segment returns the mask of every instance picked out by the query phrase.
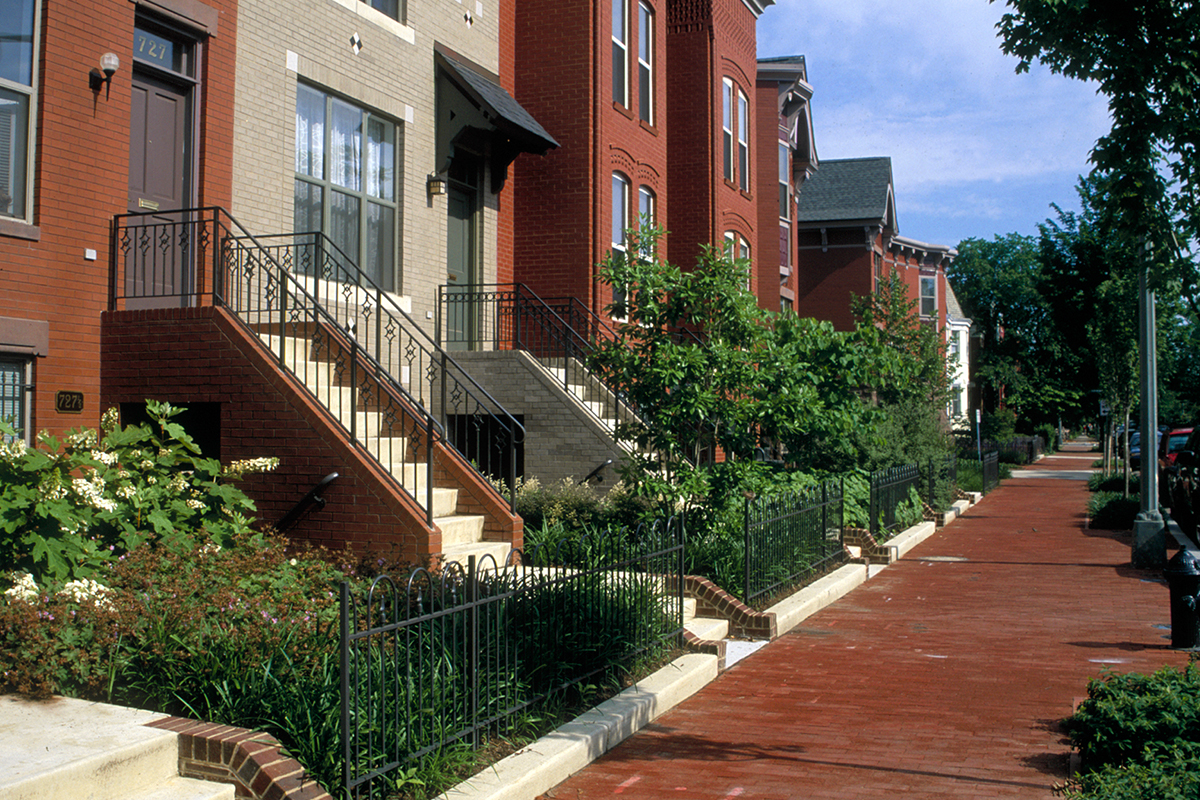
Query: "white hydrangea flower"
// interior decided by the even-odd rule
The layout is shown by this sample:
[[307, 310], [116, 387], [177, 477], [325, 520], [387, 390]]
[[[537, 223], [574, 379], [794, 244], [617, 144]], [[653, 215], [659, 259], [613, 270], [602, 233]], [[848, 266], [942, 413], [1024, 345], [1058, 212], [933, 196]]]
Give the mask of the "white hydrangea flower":
[[202, 510], [206, 507], [204, 503], [199, 500], [193, 498], [189, 498], [186, 502], [188, 507], [194, 510]]
[[261, 457], [252, 459], [236, 460], [230, 463], [225, 470], [226, 474], [240, 474], [248, 472], [266, 472], [274, 470], [279, 465], [279, 459], [275, 457]]
[[61, 596], [67, 596], [77, 603], [91, 601], [100, 608], [111, 609], [112, 605], [108, 598], [109, 588], [91, 579], [84, 578], [71, 581], [64, 585], [63, 589], [57, 593]]
[[91, 458], [107, 466], [111, 466], [117, 463], [117, 457], [115, 454], [98, 450], [92, 450], [90, 453]]
[[101, 426], [104, 430], [109, 431], [115, 430], [119, 424], [119, 410], [115, 407], [111, 407], [104, 412], [101, 418]]
[[136, 489], [130, 485], [124, 485], [116, 490], [116, 494], [124, 499], [128, 500], [133, 499], [136, 495]]
[[139, 468], [143, 470], [147, 470], [154, 467], [154, 463], [147, 459], [143, 459], [138, 465]]
[[10, 441], [0, 442], [0, 459], [9, 460], [14, 460], [23, 456], [27, 448], [24, 440], [19, 438], [14, 438]]
[[105, 482], [100, 476], [94, 476], [90, 479], [78, 478], [72, 479], [72, 486], [77, 494], [89, 504], [95, 508], [105, 511], [115, 511], [118, 505], [111, 499], [104, 496]]
[[13, 586], [3, 593], [11, 600], [18, 600], [24, 602], [33, 602], [39, 597], [39, 589], [31, 573], [24, 573], [17, 575], [14, 573], [15, 582]]

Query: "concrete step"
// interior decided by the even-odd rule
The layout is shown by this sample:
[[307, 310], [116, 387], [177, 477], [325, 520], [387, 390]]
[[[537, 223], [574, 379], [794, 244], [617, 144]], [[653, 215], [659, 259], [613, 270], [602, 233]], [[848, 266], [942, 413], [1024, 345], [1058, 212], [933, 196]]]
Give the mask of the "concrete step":
[[442, 542], [443, 550], [450, 547], [462, 546], [476, 544], [482, 541], [485, 518], [481, 515], [454, 515], [435, 517], [434, 521], [442, 531]]
[[511, 548], [510, 544], [506, 542], [492, 542], [479, 541], [471, 543], [443, 547], [443, 560], [460, 562], [464, 567], [467, 565], [469, 556], [475, 555], [477, 564], [484, 568], [491, 568], [492, 560], [485, 558], [489, 556], [494, 560], [496, 566], [503, 567]]
[[685, 628], [700, 639], [708, 641], [722, 640], [729, 635], [729, 620], [700, 617], [695, 617], [685, 624]]
[[178, 736], [173, 732], [146, 727], [146, 723], [162, 718], [161, 714], [65, 698], [36, 702], [9, 695], [0, 697], [0, 796], [7, 800], [189, 800], [231, 800], [234, 796], [233, 786], [178, 778]]
[[693, 597], [684, 597], [683, 602], [683, 620], [685, 624], [695, 618], [696, 618], [697, 599]]

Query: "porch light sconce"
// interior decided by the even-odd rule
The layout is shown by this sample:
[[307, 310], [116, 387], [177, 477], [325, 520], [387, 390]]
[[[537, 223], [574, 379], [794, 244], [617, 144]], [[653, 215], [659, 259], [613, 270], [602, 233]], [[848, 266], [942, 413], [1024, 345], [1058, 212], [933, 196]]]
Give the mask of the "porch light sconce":
[[94, 68], [89, 72], [89, 85], [92, 91], [98, 92], [103, 86], [106, 90], [106, 98], [111, 88], [111, 81], [114, 74], [118, 71], [120, 64], [118, 56], [111, 52], [107, 52], [99, 58], [100, 69]]
[[430, 174], [427, 179], [427, 192], [430, 197], [447, 194], [448, 190], [448, 181], [445, 176]]

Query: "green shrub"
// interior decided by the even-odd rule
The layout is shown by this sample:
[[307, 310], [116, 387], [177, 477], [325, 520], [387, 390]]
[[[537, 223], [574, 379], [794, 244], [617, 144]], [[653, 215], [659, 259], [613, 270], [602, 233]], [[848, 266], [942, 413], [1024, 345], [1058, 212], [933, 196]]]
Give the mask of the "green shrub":
[[1043, 440], [1046, 452], [1053, 452], [1058, 449], [1057, 434], [1057, 430], [1056, 426], [1050, 423], [1044, 423], [1034, 427], [1034, 435], [1040, 436]]
[[1128, 498], [1117, 492], [1097, 491], [1091, 495], [1088, 504], [1088, 512], [1090, 519], [1090, 527], [1098, 529], [1117, 530], [1127, 530], [1132, 529], [1135, 517], [1140, 510], [1140, 496], [1131, 494]]
[[1061, 796], [1074, 800], [1179, 800], [1200, 797], [1200, 757], [1194, 744], [1186, 747], [1164, 748], [1151, 748], [1143, 754], [1140, 760], [1116, 765], [1105, 765], [1096, 771], [1081, 773], [1064, 790]]
[[1023, 465], [1027, 464], [1029, 460], [1028, 453], [1023, 450], [1001, 450], [999, 453], [999, 461], [1001, 464], [1018, 465]]
[[1011, 440], [1015, 435], [1017, 421], [1015, 412], [1009, 409], [1001, 409], [993, 413], [986, 413], [982, 415], [980, 427], [980, 434], [983, 439], [994, 442], [1002, 442]]
[[147, 400], [147, 409], [157, 424], [119, 427], [115, 408], [103, 414], [101, 433], [86, 428], [70, 432], [64, 441], [43, 434], [37, 447], [27, 448], [10, 427], [0, 422], [0, 568], [0, 572], [31, 573], [36, 581], [60, 586], [71, 580], [92, 578], [102, 566], [148, 542], [182, 554], [206, 543], [222, 546], [235, 536], [249, 532], [253, 502], [230, 482], [248, 472], [274, 468], [278, 459], [256, 459], [223, 466], [217, 460], [204, 458], [192, 439], [173, 418], [183, 409]]
[[[1107, 492], [1119, 492], [1123, 493], [1125, 485], [1125, 478], [1120, 474], [1113, 474], [1093, 473], [1088, 480], [1088, 490], [1094, 492], [1100, 491]], [[1140, 473], [1131, 473], [1129, 480], [1130, 493], [1139, 493], [1140, 485]]]

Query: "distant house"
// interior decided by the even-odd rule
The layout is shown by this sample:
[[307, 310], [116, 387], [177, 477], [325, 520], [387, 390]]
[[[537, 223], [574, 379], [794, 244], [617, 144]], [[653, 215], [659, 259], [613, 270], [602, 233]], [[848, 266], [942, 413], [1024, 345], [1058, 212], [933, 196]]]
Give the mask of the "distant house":
[[971, 423], [970, 414], [971, 408], [971, 335], [972, 320], [967, 317], [957, 299], [951, 285], [946, 283], [946, 330], [947, 350], [951, 373], [951, 394], [947, 411], [953, 427], [968, 427]]

